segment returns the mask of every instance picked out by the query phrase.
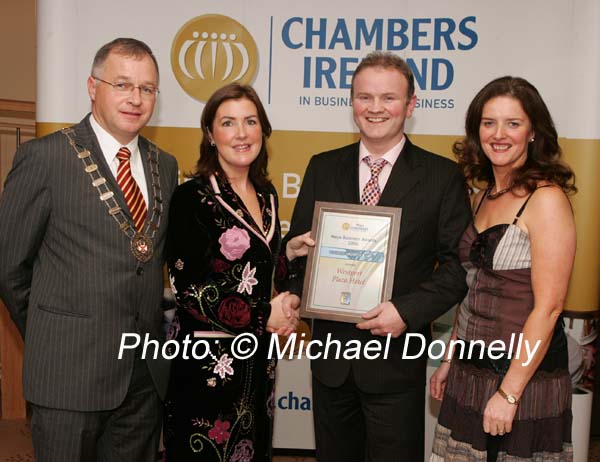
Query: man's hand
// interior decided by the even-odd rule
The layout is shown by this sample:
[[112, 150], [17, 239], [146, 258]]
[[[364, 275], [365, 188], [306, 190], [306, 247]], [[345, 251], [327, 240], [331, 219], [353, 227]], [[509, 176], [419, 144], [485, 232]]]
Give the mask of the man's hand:
[[285, 315], [289, 318], [296, 316], [298, 308], [299, 308], [301, 299], [295, 294], [290, 293], [284, 297], [282, 301], [282, 308]]
[[[281, 336], [288, 336], [295, 331], [299, 321], [299, 311], [291, 309], [286, 312], [283, 307], [284, 300], [291, 295], [289, 292], [282, 292], [271, 300], [271, 314], [267, 322], [266, 330], [271, 333], [275, 333]], [[293, 298], [292, 300], [287, 303], [293, 302]]]
[[387, 336], [387, 334], [391, 334], [393, 338], [397, 338], [405, 331], [407, 327], [393, 304], [389, 301], [379, 304], [368, 312], [363, 314], [362, 317], [365, 321], [359, 323], [355, 326], [362, 330], [370, 330], [371, 334], [381, 336]]
[[289, 261], [291, 261], [298, 257], [302, 257], [307, 255], [310, 248], [315, 246], [315, 242], [310, 236], [310, 231], [308, 231], [289, 240], [286, 245], [286, 255]]

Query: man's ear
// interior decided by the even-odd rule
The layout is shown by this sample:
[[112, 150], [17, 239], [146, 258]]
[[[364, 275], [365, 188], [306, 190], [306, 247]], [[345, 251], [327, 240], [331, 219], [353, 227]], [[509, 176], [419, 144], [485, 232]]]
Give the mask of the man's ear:
[[87, 81], [87, 85], [88, 93], [90, 97], [91, 102], [95, 102], [97, 81], [91, 76], [89, 76]]
[[415, 95], [413, 95], [410, 99], [407, 106], [406, 118], [408, 118], [412, 117], [413, 112], [415, 108], [417, 100], [417, 96]]

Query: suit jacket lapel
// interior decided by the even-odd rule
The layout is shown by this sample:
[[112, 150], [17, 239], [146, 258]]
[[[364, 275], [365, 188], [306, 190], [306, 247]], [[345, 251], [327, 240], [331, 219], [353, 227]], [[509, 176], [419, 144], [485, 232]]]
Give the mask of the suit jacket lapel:
[[[223, 193], [215, 174], [212, 174], [209, 180], [216, 199], [220, 203], [224, 210], [232, 216], [249, 231], [257, 237], [262, 242], [266, 245], [270, 252], [272, 252], [270, 244], [272, 238], [273, 238], [278, 218], [277, 217], [277, 211], [275, 205], [275, 199], [272, 194], [268, 193], [269, 198], [268, 207], [270, 207], [271, 213], [271, 218], [270, 229], [266, 236], [255, 229], [244, 217], [237, 213], [230, 201], [226, 200], [228, 195]], [[264, 190], [263, 194], [267, 194]]]
[[[75, 141], [81, 147], [90, 151], [94, 161], [98, 166], [101, 176], [107, 180], [110, 190], [114, 192], [114, 197], [126, 216], [132, 218], [131, 214], [127, 205], [123, 194], [102, 152], [98, 141], [89, 121], [90, 114], [74, 127], [75, 133]], [[149, 172], [146, 171], [147, 159], [144, 167], [146, 178], [149, 179]], [[145, 151], [142, 157], [145, 158]], [[93, 187], [90, 183], [92, 189]]]
[[146, 183], [148, 200], [147, 209], [147, 215], [146, 219], [149, 220], [151, 216], [151, 212], [155, 206], [154, 202], [153, 191], [152, 185], [154, 180], [152, 176], [149, 159], [149, 142], [144, 138], [140, 135], [138, 138], [138, 145], [143, 166]]
[[336, 172], [332, 172], [335, 176], [335, 184], [338, 190], [339, 190], [340, 202], [347, 203], [360, 203], [358, 171], [359, 145], [360, 144], [356, 143], [348, 146], [348, 152], [342, 157]]
[[415, 154], [412, 143], [407, 138], [403, 149], [392, 169], [390, 176], [382, 193], [379, 205], [384, 206], [397, 206], [410, 191], [425, 175], [425, 169], [421, 164], [420, 160]]

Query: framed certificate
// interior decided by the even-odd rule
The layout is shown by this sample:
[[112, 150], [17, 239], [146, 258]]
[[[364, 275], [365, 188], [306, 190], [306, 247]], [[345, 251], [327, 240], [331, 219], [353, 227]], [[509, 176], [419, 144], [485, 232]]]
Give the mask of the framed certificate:
[[315, 247], [309, 251], [300, 314], [304, 317], [355, 323], [362, 321], [361, 315], [391, 297], [401, 217], [401, 208], [396, 208], [325, 202], [315, 202], [311, 235], [315, 240]]

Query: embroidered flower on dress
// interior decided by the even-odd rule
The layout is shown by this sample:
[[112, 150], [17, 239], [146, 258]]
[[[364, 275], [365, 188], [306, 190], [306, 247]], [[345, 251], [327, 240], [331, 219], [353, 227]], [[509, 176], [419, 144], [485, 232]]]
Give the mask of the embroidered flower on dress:
[[228, 375], [234, 375], [234, 370], [231, 366], [233, 359], [228, 357], [228, 354], [224, 353], [218, 360], [213, 370], [213, 373], [218, 374], [222, 380]]
[[212, 378], [207, 379], [207, 386], [210, 387], [215, 387], [216, 385], [216, 378], [214, 377], [210, 377]]
[[231, 462], [252, 462], [254, 453], [253, 445], [252, 441], [248, 439], [243, 439], [238, 442], [230, 459]]
[[177, 292], [175, 285], [175, 278], [169, 272], [169, 281], [171, 290], [174, 296], [175, 294], [176, 296]]
[[227, 421], [222, 421], [217, 419], [214, 424], [213, 428], [208, 431], [208, 435], [211, 439], [215, 440], [217, 444], [221, 444], [228, 440], [231, 434], [227, 431], [230, 427], [230, 423]]
[[237, 329], [247, 326], [250, 322], [251, 317], [249, 305], [241, 298], [236, 296], [231, 296], [225, 298], [220, 304], [218, 310], [218, 317], [221, 322]]
[[267, 413], [268, 417], [273, 418], [275, 409], [275, 392], [274, 387], [271, 391], [271, 392], [267, 401]]
[[180, 259], [178, 259], [175, 263], [174, 265], [176, 269], [181, 271], [182, 270], [184, 266], [184, 262]]
[[275, 374], [277, 363], [275, 359], [272, 359], [268, 362], [266, 371], [269, 378], [271, 379], [275, 379]]
[[238, 284], [237, 292], [242, 294], [245, 292], [251, 295], [253, 290], [253, 286], [258, 284], [258, 280], [254, 276], [256, 272], [256, 267], [251, 269], [250, 262], [247, 262], [243, 270], [242, 279], [239, 285]]
[[205, 419], [204, 418], [200, 419], [196, 417], [191, 419], [192, 425], [198, 427], [204, 427], [206, 428], [211, 426], [209, 421]]
[[166, 336], [168, 341], [177, 338], [180, 328], [179, 316], [175, 315], [172, 321], [169, 323]]
[[222, 234], [218, 240], [221, 245], [220, 250], [221, 252], [228, 260], [233, 261], [241, 258], [250, 247], [250, 238], [247, 231], [236, 226], [234, 226]]
[[216, 273], [222, 273], [229, 269], [231, 265], [223, 260], [216, 258], [215, 258], [212, 263], [212, 270]]

